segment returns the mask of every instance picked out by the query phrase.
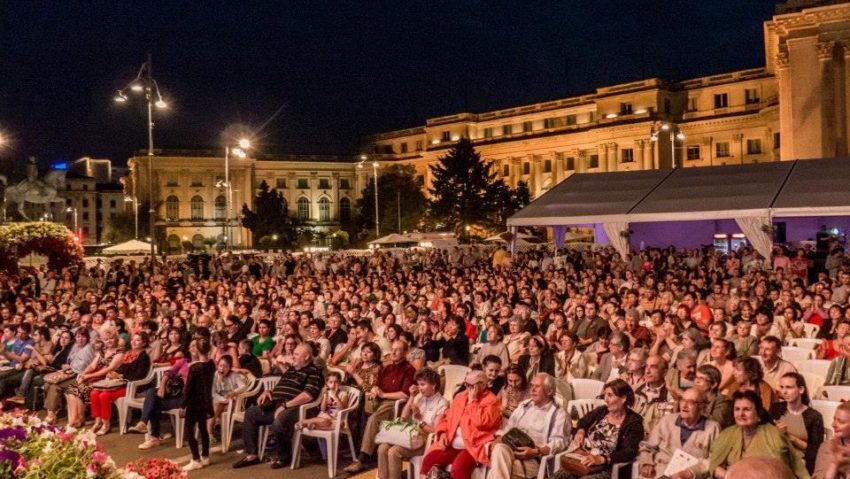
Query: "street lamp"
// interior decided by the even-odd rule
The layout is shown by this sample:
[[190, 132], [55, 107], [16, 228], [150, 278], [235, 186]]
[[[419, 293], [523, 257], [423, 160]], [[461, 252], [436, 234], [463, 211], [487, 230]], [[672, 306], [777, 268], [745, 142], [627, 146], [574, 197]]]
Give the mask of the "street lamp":
[[78, 219], [77, 208], [72, 206], [69, 206], [64, 210], [68, 213], [72, 213], [73, 215], [73, 221], [74, 233], [77, 237], [79, 239], [78, 223]]
[[[164, 109], [168, 106], [163, 99], [157, 83], [152, 74], [152, 57], [148, 53], [147, 60], [141, 67], [135, 78], [123, 89], [117, 91], [113, 100], [118, 104], [124, 104], [128, 101], [127, 90], [136, 93], [144, 93], [147, 110], [148, 149], [147, 154], [147, 177], [149, 201], [149, 237], [154, 238], [155, 205], [153, 196], [152, 163], [154, 154], [153, 135], [153, 108]], [[155, 260], [155, 252], [153, 240], [150, 243], [151, 265]]]
[[231, 241], [230, 222], [232, 215], [232, 186], [230, 178], [229, 163], [231, 153], [239, 159], [243, 159], [247, 157], [247, 151], [252, 145], [250, 140], [246, 138], [242, 138], [237, 141], [238, 146], [225, 145], [225, 178], [223, 183], [219, 182], [216, 186], [220, 188], [226, 188], [225, 195], [225, 221], [223, 227], [223, 234], [226, 250], [231, 250]]
[[675, 141], [677, 140], [681, 142], [685, 140], [686, 136], [679, 126], [673, 123], [663, 122], [657, 122], [653, 125], [650, 140], [657, 143], [659, 132], [665, 132], [669, 135], [669, 139], [671, 147], [671, 160], [673, 169], [677, 167], [676, 160], [676, 150]]
[[134, 215], [134, 222], [135, 230], [134, 239], [138, 239], [139, 235], [139, 226], [138, 203], [138, 198], [129, 196], [124, 196], [124, 203], [133, 203]]
[[[374, 185], [375, 207], [375, 219], [376, 239], [380, 236], [379, 226], [378, 183], [378, 175], [377, 171], [379, 164], [378, 160], [373, 160], [372, 162], [374, 178]], [[357, 165], [359, 169], [364, 167], [364, 162], [368, 159], [366, 154], [360, 156], [360, 161]]]

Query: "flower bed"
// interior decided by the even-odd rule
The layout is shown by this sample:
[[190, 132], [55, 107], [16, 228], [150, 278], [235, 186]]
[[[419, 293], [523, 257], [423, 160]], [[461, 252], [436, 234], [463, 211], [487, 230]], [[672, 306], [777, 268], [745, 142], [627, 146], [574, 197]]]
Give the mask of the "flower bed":
[[0, 477], [19, 479], [68, 478], [111, 479], [182, 479], [187, 476], [170, 460], [158, 458], [152, 459], [141, 459], [129, 464], [124, 468], [118, 468], [112, 459], [96, 441], [95, 437], [90, 431], [76, 431], [46, 424], [35, 416], [27, 416], [17, 412], [0, 414]]

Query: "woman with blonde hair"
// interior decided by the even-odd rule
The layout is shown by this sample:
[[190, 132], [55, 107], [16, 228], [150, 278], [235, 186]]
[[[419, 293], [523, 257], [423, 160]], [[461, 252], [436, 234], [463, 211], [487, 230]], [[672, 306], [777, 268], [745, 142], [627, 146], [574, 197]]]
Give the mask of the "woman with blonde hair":
[[[92, 384], [104, 378], [111, 372], [116, 371], [123, 361], [124, 353], [119, 347], [117, 329], [103, 329], [100, 333], [95, 348], [98, 351], [94, 359], [89, 365], [77, 378], [76, 382], [67, 388], [65, 392], [68, 412], [68, 425], [77, 428], [82, 427], [85, 423], [85, 404], [88, 400], [92, 389]], [[99, 429], [103, 425], [95, 422]]]

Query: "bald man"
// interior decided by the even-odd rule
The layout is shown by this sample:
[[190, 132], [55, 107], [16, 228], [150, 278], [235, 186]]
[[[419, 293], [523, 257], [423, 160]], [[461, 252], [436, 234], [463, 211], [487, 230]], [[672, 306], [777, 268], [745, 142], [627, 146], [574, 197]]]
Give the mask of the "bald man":
[[731, 466], [726, 473], [726, 479], [796, 479], [795, 475], [788, 466], [778, 459], [760, 456], [744, 458]]

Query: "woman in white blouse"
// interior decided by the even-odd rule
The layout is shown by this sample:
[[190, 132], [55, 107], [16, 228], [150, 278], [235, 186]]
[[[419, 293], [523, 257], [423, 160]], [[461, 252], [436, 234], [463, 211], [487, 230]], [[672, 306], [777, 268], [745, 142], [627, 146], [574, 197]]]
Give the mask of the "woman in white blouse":
[[431, 368], [423, 368], [415, 375], [416, 385], [411, 386], [408, 400], [401, 414], [401, 419], [417, 423], [421, 431], [421, 445], [414, 449], [383, 443], [377, 448], [378, 466], [377, 479], [402, 479], [402, 464], [403, 460], [424, 454], [424, 442], [427, 435], [434, 432], [434, 427], [445, 413], [448, 407], [448, 403], [437, 390], [440, 383], [440, 375]]

